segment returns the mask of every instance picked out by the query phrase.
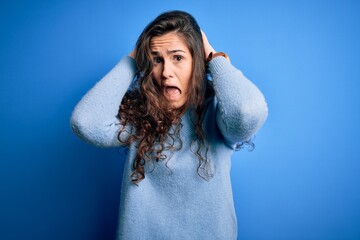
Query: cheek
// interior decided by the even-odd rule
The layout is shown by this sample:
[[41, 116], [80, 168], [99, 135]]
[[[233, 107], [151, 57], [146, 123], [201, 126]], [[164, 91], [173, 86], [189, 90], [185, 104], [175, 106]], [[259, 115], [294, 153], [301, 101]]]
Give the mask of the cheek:
[[160, 83], [160, 75], [156, 69], [154, 69], [151, 74], [153, 80], [155, 80], [159, 85]]
[[185, 79], [184, 84], [187, 89], [191, 86], [190, 85], [192, 76], [193, 71], [192, 73], [192, 68], [193, 67], [189, 66], [186, 71], [183, 72], [184, 76], [184, 81]]

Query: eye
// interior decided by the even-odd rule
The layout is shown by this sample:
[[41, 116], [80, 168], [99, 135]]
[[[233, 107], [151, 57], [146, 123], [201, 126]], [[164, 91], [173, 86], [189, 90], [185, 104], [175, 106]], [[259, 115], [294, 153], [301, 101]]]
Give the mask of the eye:
[[157, 64], [161, 63], [162, 61], [161, 57], [154, 57], [153, 60], [154, 63]]
[[174, 55], [174, 60], [178, 62], [182, 61], [183, 60], [183, 56], [177, 55], [175, 57]]

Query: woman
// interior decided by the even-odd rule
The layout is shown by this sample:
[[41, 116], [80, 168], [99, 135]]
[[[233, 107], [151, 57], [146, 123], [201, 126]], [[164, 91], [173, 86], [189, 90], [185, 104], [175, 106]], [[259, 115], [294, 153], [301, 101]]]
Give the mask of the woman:
[[[121, 198], [118, 234], [118, 239], [237, 239], [237, 226], [230, 179], [230, 158], [237, 145], [249, 140], [263, 124], [267, 116], [267, 105], [261, 92], [238, 70], [232, 66], [226, 54], [216, 52], [212, 47], [192, 16], [182, 11], [172, 11], [160, 15], [144, 29], [137, 42], [135, 50], [122, 60], [82, 98], [72, 114], [71, 125], [75, 133], [85, 140], [98, 146], [127, 146], [129, 150], [124, 169]], [[206, 67], [211, 75], [212, 81], [206, 79]]]

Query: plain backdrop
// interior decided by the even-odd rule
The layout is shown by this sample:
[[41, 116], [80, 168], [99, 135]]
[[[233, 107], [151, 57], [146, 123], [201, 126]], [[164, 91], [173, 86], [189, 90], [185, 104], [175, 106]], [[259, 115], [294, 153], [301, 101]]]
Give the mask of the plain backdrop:
[[322, 1], [316, 0], [290, 1], [226, 1], [197, 0], [169, 1], [162, 0], [140, 1], [73, 0], [43, 1], [2, 0], [0, 4], [0, 225], [0, 239], [115, 239], [124, 154], [122, 149], [100, 149], [84, 143], [71, 132], [69, 120], [73, 108], [83, 95], [125, 55], [132, 50], [138, 36], [146, 25], [160, 13], [176, 9], [188, 11], [193, 14], [215, 48], [229, 54], [234, 65], [238, 68], [262, 90], [269, 105], [269, 118], [255, 138], [256, 149], [250, 153], [247, 148], [235, 153], [232, 160], [232, 181], [238, 224], [239, 239], [250, 240], [265, 239], [360, 239], [360, 130], [359, 126], [360, 106], [360, 2], [347, 0]]

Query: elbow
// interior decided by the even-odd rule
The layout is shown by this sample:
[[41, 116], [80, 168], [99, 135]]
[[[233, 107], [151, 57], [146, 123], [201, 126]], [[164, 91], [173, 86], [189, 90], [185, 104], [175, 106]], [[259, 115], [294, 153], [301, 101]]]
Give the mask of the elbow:
[[268, 114], [268, 107], [266, 102], [263, 98], [262, 101], [259, 101], [255, 103], [243, 107], [241, 113], [239, 113], [239, 117], [240, 121], [238, 122], [239, 124], [240, 125], [236, 128], [240, 130], [241, 141], [245, 141], [248, 140], [258, 132], [265, 122], [267, 118]]
[[83, 140], [87, 141], [89, 139], [85, 136], [87, 136], [87, 134], [89, 127], [85, 117], [83, 116], [75, 109], [72, 114], [70, 118], [70, 126], [74, 134], [75, 134], [80, 138]]
[[72, 130], [78, 137], [84, 141], [97, 147], [107, 148], [110, 147], [120, 146], [120, 142], [118, 140], [117, 135], [117, 131], [119, 127], [116, 123], [113, 122], [108, 124], [99, 123], [99, 121], [88, 116], [82, 114], [75, 109], [71, 117], [70, 121], [70, 125]]
[[268, 114], [268, 107], [266, 102], [265, 99], [262, 99], [253, 110], [251, 115], [252, 121], [256, 124], [254, 124], [256, 127], [256, 131], [258, 131], [265, 122], [267, 118]]
[[82, 140], [90, 144], [100, 147], [107, 147], [106, 144], [105, 145], [103, 141], [100, 141], [99, 136], [95, 133], [97, 132], [95, 126], [95, 124], [91, 121], [84, 115], [83, 115], [75, 109], [71, 116], [70, 121], [70, 126], [73, 132]]
[[268, 109], [267, 104], [264, 99], [263, 101], [248, 103], [246, 105], [238, 106], [236, 111], [233, 112], [232, 116], [227, 115], [222, 117], [223, 127], [222, 131], [227, 138], [229, 142], [235, 143], [240, 142], [247, 141], [256, 134], [263, 125], [267, 118], [268, 114]]

